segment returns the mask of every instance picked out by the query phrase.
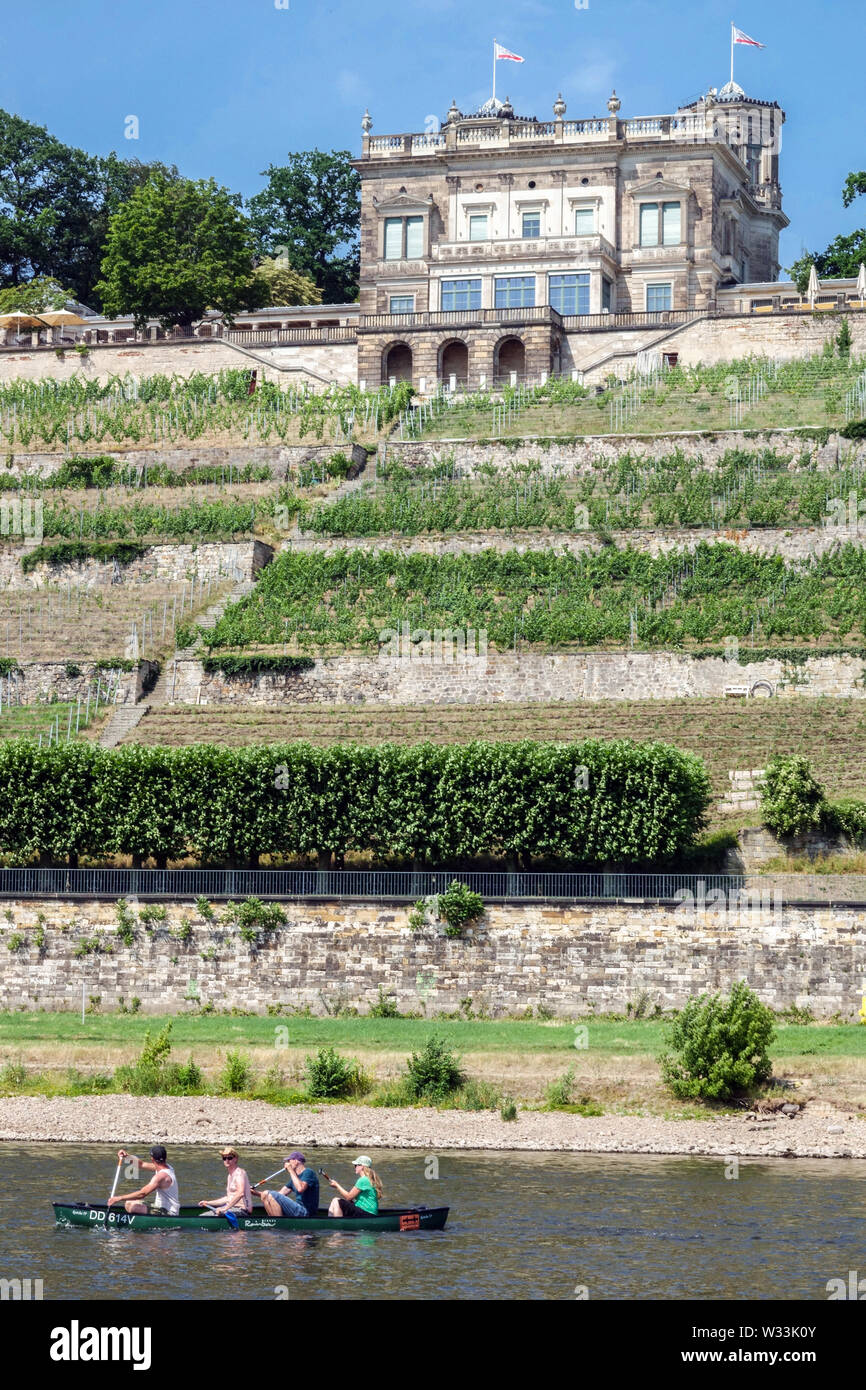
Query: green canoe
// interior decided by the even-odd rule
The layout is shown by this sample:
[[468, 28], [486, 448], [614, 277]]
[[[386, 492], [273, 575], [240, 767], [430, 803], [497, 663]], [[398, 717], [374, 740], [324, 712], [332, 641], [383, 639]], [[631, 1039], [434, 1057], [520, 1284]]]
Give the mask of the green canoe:
[[178, 1216], [167, 1216], [151, 1213], [144, 1215], [127, 1214], [122, 1207], [107, 1208], [106, 1204], [70, 1203], [54, 1202], [53, 1206], [57, 1225], [122, 1230], [173, 1230], [180, 1229], [218, 1231], [238, 1229], [275, 1230], [298, 1232], [371, 1231], [394, 1231], [443, 1230], [450, 1208], [405, 1208], [381, 1209], [378, 1215], [355, 1218], [329, 1218], [326, 1210], [320, 1208], [317, 1217], [298, 1218], [288, 1217], [272, 1218], [261, 1209], [248, 1216], [237, 1214], [236, 1226], [224, 1217], [212, 1214], [199, 1207], [181, 1207]]

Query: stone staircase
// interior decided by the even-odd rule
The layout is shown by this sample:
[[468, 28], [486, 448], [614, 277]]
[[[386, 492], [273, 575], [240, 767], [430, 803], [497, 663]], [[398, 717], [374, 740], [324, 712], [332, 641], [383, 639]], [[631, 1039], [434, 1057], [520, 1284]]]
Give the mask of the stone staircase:
[[[162, 706], [172, 703], [172, 695], [174, 684], [174, 666], [177, 661], [195, 659], [201, 652], [200, 641], [198, 640], [190, 647], [176, 650], [171, 658], [164, 663], [157, 681], [149, 696], [150, 706]], [[207, 631], [212, 631], [229, 605], [237, 602], [246, 597], [254, 588], [255, 580], [245, 579], [236, 584], [228, 593], [207, 608], [195, 621], [196, 626]]]
[[141, 703], [137, 704], [126, 704], [115, 708], [100, 736], [98, 742], [100, 748], [110, 749], [119, 745], [130, 731], [137, 725], [150, 708], [150, 703]]

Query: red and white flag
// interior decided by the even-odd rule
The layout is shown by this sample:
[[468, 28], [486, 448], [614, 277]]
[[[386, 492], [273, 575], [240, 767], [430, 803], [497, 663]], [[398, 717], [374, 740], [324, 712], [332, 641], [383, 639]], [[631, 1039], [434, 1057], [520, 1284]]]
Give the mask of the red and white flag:
[[494, 41], [494, 56], [496, 60], [501, 59], [505, 59], [514, 61], [520, 63], [525, 62], [524, 58], [511, 52], [498, 43]]
[[750, 37], [738, 28], [732, 25], [732, 42], [735, 43], [753, 46], [764, 49], [765, 45]]

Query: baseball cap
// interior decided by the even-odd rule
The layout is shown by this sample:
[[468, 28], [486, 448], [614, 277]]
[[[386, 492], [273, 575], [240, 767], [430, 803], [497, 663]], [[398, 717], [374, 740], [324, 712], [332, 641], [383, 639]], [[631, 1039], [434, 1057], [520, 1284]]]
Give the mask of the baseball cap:
[[306, 1162], [304, 1154], [298, 1151], [293, 1151], [284, 1162], [295, 1161]]
[[165, 1163], [167, 1159], [167, 1152], [165, 1147], [161, 1145], [155, 1145], [151, 1147], [150, 1152], [151, 1157], [155, 1162]]
[[372, 1167], [372, 1161], [370, 1157], [365, 1155], [362, 1155], [353, 1160], [352, 1166], [359, 1166]]

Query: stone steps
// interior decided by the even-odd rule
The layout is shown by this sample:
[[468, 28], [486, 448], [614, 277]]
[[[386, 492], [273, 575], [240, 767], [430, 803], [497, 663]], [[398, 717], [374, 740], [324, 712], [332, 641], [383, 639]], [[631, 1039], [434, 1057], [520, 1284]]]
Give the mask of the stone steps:
[[150, 703], [140, 703], [135, 705], [129, 704], [115, 708], [102, 732], [98, 741], [98, 747], [108, 749], [113, 748], [120, 744], [126, 736], [140, 721], [150, 708]]
[[[150, 695], [150, 705], [156, 707], [173, 703], [176, 690], [176, 677], [175, 670], [177, 663], [190, 660], [201, 654], [201, 643], [199, 639], [190, 647], [176, 650], [171, 658], [164, 663], [157, 681]], [[196, 626], [207, 631], [213, 630], [228, 606], [245, 598], [253, 589], [255, 584], [255, 580], [245, 579], [235, 585], [229, 593], [207, 608], [201, 616], [196, 619]]]

